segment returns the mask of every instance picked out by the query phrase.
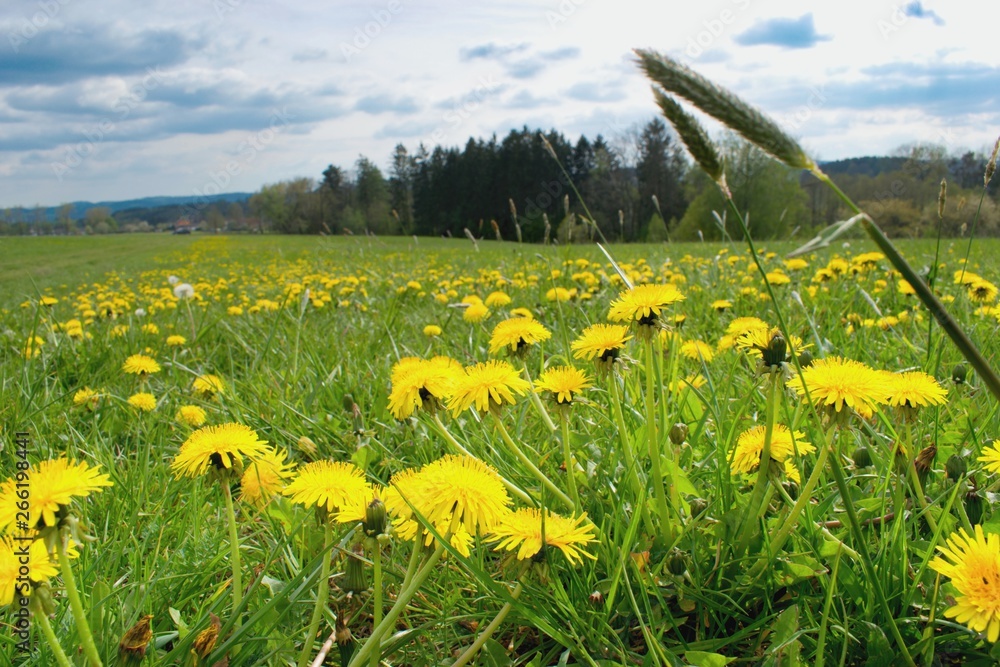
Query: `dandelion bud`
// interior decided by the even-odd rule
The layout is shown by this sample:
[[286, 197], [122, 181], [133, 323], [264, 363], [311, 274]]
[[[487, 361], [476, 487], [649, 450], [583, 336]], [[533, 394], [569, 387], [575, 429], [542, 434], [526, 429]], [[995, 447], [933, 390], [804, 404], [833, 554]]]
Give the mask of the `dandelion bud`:
[[380, 499], [376, 498], [367, 505], [364, 523], [365, 533], [369, 536], [374, 537], [384, 533], [386, 526], [386, 509], [384, 504]]
[[761, 349], [764, 364], [766, 368], [778, 367], [786, 361], [787, 343], [783, 336], [779, 333], [775, 333], [770, 339], [766, 348]]
[[680, 422], [673, 425], [669, 432], [670, 441], [675, 445], [680, 445], [686, 440], [689, 433], [688, 427], [685, 423]]
[[865, 446], [859, 446], [854, 452], [852, 456], [853, 461], [856, 468], [861, 469], [866, 468], [872, 465], [872, 461], [871, 452], [869, 448]]
[[968, 466], [966, 458], [958, 454], [952, 454], [946, 462], [945, 468], [947, 478], [953, 480], [957, 480], [967, 472]]
[[341, 587], [346, 593], [360, 594], [368, 589], [367, 574], [365, 570], [363, 561], [353, 553], [346, 556], [345, 571], [344, 576], [342, 580]]
[[354, 408], [355, 402], [352, 395], [348, 393], [344, 395], [342, 399], [342, 403], [344, 410], [348, 412], [352, 412]]
[[966, 382], [968, 370], [966, 365], [963, 363], [959, 363], [953, 367], [951, 375], [952, 377], [952, 381], [956, 384], [962, 384]]
[[154, 615], [145, 615], [122, 636], [119, 646], [119, 655], [122, 662], [127, 665], [139, 665], [145, 656], [152, 634], [150, 622]]
[[797, 356], [799, 364], [803, 369], [811, 365], [813, 361], [813, 356], [808, 350], [804, 350]]
[[686, 555], [682, 552], [678, 550], [675, 550], [668, 561], [668, 568], [671, 573], [677, 576], [682, 576], [687, 569], [687, 562]]
[[926, 447], [919, 452], [915, 458], [914, 465], [922, 486], [926, 484], [926, 480], [931, 470], [937, 451], [937, 447], [933, 444]]
[[348, 665], [356, 647], [356, 643], [350, 630], [346, 623], [346, 619], [339, 618], [335, 632], [335, 638], [339, 651], [342, 665]]
[[966, 513], [969, 520], [972, 525], [980, 524], [986, 507], [985, 499], [979, 494], [978, 489], [973, 488], [965, 496], [963, 502]]
[[315, 455], [317, 450], [316, 444], [312, 439], [307, 436], [303, 435], [297, 441], [298, 448], [304, 453], [311, 457]]
[[198, 658], [202, 659], [208, 656], [214, 648], [217, 641], [221, 625], [220, 618], [213, 613], [210, 613], [210, 626], [198, 634], [192, 645], [192, 650]]
[[696, 517], [703, 513], [707, 508], [708, 504], [706, 500], [699, 498], [693, 498], [689, 504], [691, 517]]
[[604, 595], [599, 591], [595, 590], [587, 597], [590, 603], [595, 606], [600, 606], [604, 601]]

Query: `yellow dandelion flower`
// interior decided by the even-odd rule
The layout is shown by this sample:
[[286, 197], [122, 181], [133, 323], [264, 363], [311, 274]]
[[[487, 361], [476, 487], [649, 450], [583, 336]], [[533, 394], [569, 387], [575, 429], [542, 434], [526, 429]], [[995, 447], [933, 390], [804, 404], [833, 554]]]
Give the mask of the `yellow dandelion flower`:
[[440, 336], [442, 333], [441, 327], [433, 324], [428, 324], [423, 329], [423, 334], [429, 338]]
[[986, 469], [991, 472], [1000, 473], [1000, 440], [995, 440], [990, 447], [984, 449], [982, 456], [978, 457], [978, 461], [983, 462]]
[[370, 485], [366, 484], [363, 490], [346, 498], [335, 517], [337, 523], [353, 524], [364, 522], [367, 517], [368, 506], [376, 500], [382, 501], [386, 491], [380, 484]]
[[486, 306], [480, 302], [475, 302], [466, 307], [463, 313], [463, 320], [473, 324], [481, 322], [489, 316], [490, 312]]
[[574, 358], [591, 360], [596, 357], [601, 361], [605, 362], [612, 361], [617, 358], [621, 350], [632, 337], [628, 335], [628, 326], [619, 325], [595, 324], [586, 328], [581, 334], [570, 346], [574, 351]]
[[500, 321], [495, 327], [492, 333], [489, 350], [492, 355], [504, 349], [508, 349], [512, 353], [525, 351], [530, 346], [551, 338], [551, 332], [535, 320], [518, 317]]
[[971, 300], [981, 303], [991, 303], [997, 299], [998, 293], [998, 288], [992, 283], [984, 279], [980, 279], [967, 284], [968, 295]]
[[351, 463], [327, 461], [323, 460], [309, 463], [301, 467], [294, 478], [282, 491], [283, 495], [290, 497], [294, 503], [325, 508], [327, 512], [334, 513], [347, 504], [352, 497], [366, 493], [368, 487], [362, 471]]
[[409, 418], [415, 410], [421, 407], [432, 410], [452, 394], [456, 380], [463, 372], [461, 365], [457, 362], [446, 357], [437, 357], [431, 360], [412, 358], [403, 359], [395, 365], [392, 371], [392, 389], [389, 396], [389, 410], [397, 420], [404, 420]]
[[194, 431], [182, 445], [170, 468], [178, 479], [182, 476], [194, 477], [205, 473], [210, 465], [217, 469], [241, 468], [244, 457], [254, 458], [262, 456], [266, 450], [266, 442], [259, 439], [257, 433], [252, 429], [244, 425], [233, 423], [225, 423], [220, 425], [206, 426]]
[[[37, 539], [30, 542], [23, 540], [15, 540], [9, 536], [0, 538], [0, 606], [11, 605], [16, 598], [27, 598], [33, 589], [29, 582], [42, 583], [59, 574], [59, 566], [50, 556], [44, 540]], [[26, 566], [26, 572], [22, 570]]]
[[874, 407], [885, 401], [888, 381], [880, 374], [863, 363], [838, 357], [831, 357], [816, 360], [809, 366], [803, 370], [802, 377], [793, 377], [787, 385], [801, 397], [805, 398], [807, 386], [811, 398], [817, 406], [824, 406], [832, 412], [839, 413], [846, 407], [852, 409], [864, 418], [870, 418], [874, 413]]
[[912, 371], [903, 373], [887, 373], [888, 382], [886, 400], [890, 406], [916, 409], [916, 408], [932, 405], [941, 405], [946, 402], [947, 390], [940, 385], [935, 378], [921, 371]]
[[186, 344], [187, 340], [183, 335], [171, 335], [166, 338], [166, 342], [167, 346], [174, 347], [178, 347], [182, 346]]
[[142, 377], [158, 372], [161, 368], [159, 364], [153, 359], [143, 354], [135, 354], [128, 357], [123, 364], [122, 369], [124, 372]]
[[511, 309], [510, 314], [513, 317], [518, 317], [530, 319], [534, 319], [534, 315], [530, 309], [522, 307]]
[[[752, 472], [759, 467], [761, 454], [763, 450], [766, 427], [761, 424], [745, 431], [739, 436], [731, 465], [732, 474], [747, 473]], [[787, 426], [780, 424], [775, 424], [773, 429], [771, 442], [770, 457], [777, 462], [784, 462], [797, 452], [801, 455], [809, 453], [815, 450], [812, 444], [805, 440], [805, 434], [799, 431], [790, 431]]]
[[406, 498], [420, 514], [433, 525], [448, 526], [452, 532], [461, 524], [471, 534], [489, 531], [509, 512], [510, 498], [498, 473], [489, 465], [469, 456], [448, 455], [423, 467], [410, 482], [410, 488]]
[[38, 462], [26, 472], [27, 482], [9, 479], [0, 488], [0, 531], [7, 530], [16, 525], [21, 529], [25, 529], [20, 522], [24, 521], [23, 511], [19, 512], [18, 503], [23, 503], [23, 484], [28, 483], [28, 495], [27, 501], [29, 516], [26, 529], [57, 526], [61, 509], [68, 506], [74, 497], [84, 498], [113, 484], [107, 474], [100, 473], [98, 466], [92, 467], [86, 462], [76, 463], [64, 458]]
[[130, 396], [127, 400], [127, 403], [134, 408], [142, 412], [149, 412], [155, 410], [157, 403], [155, 396], [153, 394], [146, 392], [140, 392]]
[[550, 392], [557, 403], [568, 404], [572, 402], [574, 395], [579, 393], [583, 390], [592, 386], [588, 378], [584, 372], [572, 366], [560, 366], [547, 369], [542, 373], [535, 384], [535, 392], [540, 393], [546, 391]]
[[159, 328], [156, 324], [152, 323], [146, 323], [141, 328], [142, 332], [147, 334], [154, 335], [159, 334]]
[[489, 294], [486, 298], [484, 302], [486, 306], [491, 308], [502, 307], [508, 305], [512, 302], [511, 297], [502, 291], [496, 291]]
[[727, 300], [717, 300], [712, 303], [710, 307], [720, 313], [724, 312], [728, 309], [732, 307], [732, 303]]
[[242, 307], [238, 306], [229, 306], [227, 309], [227, 314], [231, 316], [238, 316], [242, 315], [244, 311]]
[[240, 500], [261, 507], [267, 504], [274, 495], [278, 494], [285, 485], [285, 481], [291, 477], [294, 464], [285, 463], [287, 453], [282, 450], [272, 449], [266, 449], [263, 455], [253, 458], [247, 465], [241, 479], [241, 487]]
[[936, 546], [942, 555], [934, 558], [929, 564], [932, 569], [949, 578], [957, 591], [956, 604], [945, 611], [945, 617], [952, 618], [977, 632], [985, 633], [989, 642], [996, 642], [1000, 636], [1000, 537], [996, 534], [985, 535], [981, 525], [975, 525], [974, 536], [970, 536], [963, 527], [949, 537], [945, 546]]
[[40, 354], [41, 345], [45, 343], [44, 339], [38, 336], [33, 336], [28, 338], [25, 344], [23, 352], [23, 357], [30, 359], [36, 357]]
[[214, 374], [205, 374], [196, 378], [193, 382], [192, 387], [195, 392], [206, 397], [212, 397], [218, 394], [223, 394], [225, 390], [225, 384], [223, 380]]
[[204, 409], [198, 406], [190, 405], [180, 406], [175, 415], [175, 420], [188, 426], [195, 428], [202, 426], [207, 419], [207, 415]]
[[99, 400], [100, 395], [97, 391], [93, 390], [88, 387], [85, 387], [75, 392], [73, 399], [74, 405], [78, 407], [82, 406], [86, 406], [91, 409], [95, 409]]
[[697, 361], [702, 360], [706, 363], [711, 362], [714, 356], [714, 351], [712, 347], [703, 341], [695, 340], [690, 340], [684, 342], [681, 346], [680, 353], [687, 358]]
[[524, 396], [530, 388], [530, 384], [520, 377], [520, 372], [505, 361], [493, 360], [466, 367], [463, 374], [456, 378], [452, 394], [448, 399], [447, 407], [456, 417], [472, 406], [482, 413], [499, 408], [504, 403], [516, 403], [515, 394]]
[[587, 515], [583, 514], [575, 518], [568, 518], [546, 511], [543, 518], [542, 512], [535, 508], [522, 508], [501, 518], [498, 524], [490, 531], [492, 536], [500, 541], [495, 549], [510, 551], [517, 550], [516, 556], [518, 560], [533, 558], [548, 547], [559, 548], [571, 565], [582, 563], [582, 557], [597, 558], [581, 548], [596, 541], [594, 527], [587, 519]]
[[611, 304], [608, 315], [608, 319], [615, 322], [634, 321], [641, 325], [655, 325], [663, 309], [684, 299], [684, 295], [672, 284], [643, 284], [620, 293], [618, 299]]

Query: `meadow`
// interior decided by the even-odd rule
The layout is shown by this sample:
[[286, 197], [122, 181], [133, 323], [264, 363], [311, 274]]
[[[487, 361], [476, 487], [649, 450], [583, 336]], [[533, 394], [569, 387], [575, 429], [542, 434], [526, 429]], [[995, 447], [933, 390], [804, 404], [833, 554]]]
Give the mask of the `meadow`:
[[[615, 266], [597, 247], [415, 238], [136, 235], [98, 238], [4, 239], [0, 248], [0, 374], [2, 381], [0, 486], [0, 601], [7, 604], [0, 636], [0, 664], [376, 665], [789, 665], [992, 664], [999, 622], [984, 610], [954, 618], [971, 593], [955, 584], [968, 554], [978, 558], [976, 529], [996, 534], [997, 404], [883, 256], [859, 237], [789, 261], [790, 242], [757, 248], [769, 286], [743, 243], [611, 245]], [[997, 354], [996, 242], [977, 240], [964, 273], [967, 239], [942, 241], [934, 289], [991, 363]], [[936, 265], [933, 241], [898, 245], [917, 270]], [[33, 543], [30, 584], [21, 589], [13, 556], [21, 541]], [[19, 454], [31, 464], [27, 505], [16, 509]], [[829, 386], [809, 369], [833, 373], [841, 359], [860, 363]], [[1000, 583], [987, 567], [981, 584], [987, 597]], [[32, 619], [27, 645], [16, 631], [23, 617]]]

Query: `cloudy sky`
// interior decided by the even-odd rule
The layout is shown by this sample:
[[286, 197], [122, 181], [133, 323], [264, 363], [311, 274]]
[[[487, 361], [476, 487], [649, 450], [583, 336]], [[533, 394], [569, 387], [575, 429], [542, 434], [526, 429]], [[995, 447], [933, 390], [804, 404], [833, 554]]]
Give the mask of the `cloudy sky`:
[[821, 160], [887, 153], [904, 143], [942, 143], [952, 151], [987, 148], [1000, 132], [1000, 66], [996, 38], [1000, 8], [991, 2], [853, 0], [835, 3], [805, 3], [792, 0], [709, 0], [699, 3], [628, 0], [373, 0], [369, 2], [237, 0], [4, 0], [0, 15], [0, 207], [255, 190], [263, 184], [299, 176], [318, 177], [328, 163], [351, 167], [361, 153], [386, 167], [394, 144], [461, 145], [470, 136], [502, 135], [520, 126], [555, 128], [571, 138], [614, 135], [655, 115], [651, 94], [630, 53], [633, 47], [652, 47], [680, 59], [767, 111]]

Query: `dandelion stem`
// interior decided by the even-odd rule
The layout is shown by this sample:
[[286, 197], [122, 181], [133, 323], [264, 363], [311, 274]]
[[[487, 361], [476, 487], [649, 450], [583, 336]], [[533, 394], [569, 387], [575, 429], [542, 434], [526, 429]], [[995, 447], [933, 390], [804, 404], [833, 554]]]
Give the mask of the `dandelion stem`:
[[639, 511], [647, 534], [651, 536], [654, 535], [654, 528], [650, 518], [640, 477], [640, 471], [636, 464], [625, 425], [622, 409], [622, 403], [617, 376], [610, 372], [609, 377], [613, 406], [613, 415], [619, 432], [620, 442], [627, 468], [626, 473], [635, 494]]
[[[471, 458], [479, 459], [453, 437], [440, 419], [439, 415], [436, 412], [433, 416], [433, 421], [437, 431], [448, 443], [462, 454]], [[501, 476], [500, 478], [505, 487], [514, 495], [524, 502], [533, 505], [534, 501], [525, 491], [521, 489], [512, 482]]]
[[102, 667], [102, 663], [87, 620], [87, 616], [80, 597], [67, 553], [67, 542], [69, 538], [69, 531], [63, 531], [57, 542], [57, 551], [64, 583], [79, 636], [79, 640], [84, 652], [92, 667]]
[[512, 438], [499, 417], [494, 416], [494, 421], [503, 440], [513, 455], [561, 502], [567, 506], [571, 511], [575, 509], [574, 501], [557, 487], [524, 453]]
[[757, 478], [740, 534], [737, 544], [736, 554], [741, 554], [745, 551], [752, 536], [765, 498], [765, 492], [769, 484], [770, 477], [771, 449], [775, 419], [775, 406], [780, 373], [769, 372], [766, 405], [766, 418], [764, 439], [760, 456]]
[[[375, 537], [372, 557], [373, 565], [373, 627], [377, 627], [381, 623], [383, 610], [382, 569], [381, 545]], [[377, 638], [370, 659], [370, 667], [378, 667], [379, 662], [381, 655], [381, 641]]]
[[36, 602], [36, 596], [32, 596], [31, 601], [29, 605], [33, 614], [34, 618], [38, 623], [59, 667], [71, 667], [71, 663], [60, 645], [56, 636], [52, 628], [47, 615], [41, 607], [40, 603]]
[[[444, 545], [439, 541], [434, 552], [412, 579], [409, 586], [401, 590], [393, 606], [378, 625], [373, 628], [372, 633], [360, 649], [352, 658], [348, 667], [359, 667], [366, 664], [375, 646], [395, 624], [396, 620], [429, 576], [444, 553]], [[449, 539], [451, 535], [445, 535], [444, 539]], [[419, 549], [419, 544], [414, 547]]]
[[846, 511], [851, 530], [858, 547], [862, 562], [878, 604], [881, 608], [892, 635], [907, 664], [915, 667], [915, 663], [910, 655], [905, 641], [901, 635], [892, 612], [885, 598], [881, 582], [871, 560], [866, 540], [857, 517], [839, 458], [836, 453], [831, 460], [831, 466], [836, 484]]
[[805, 485], [801, 488], [795, 504], [792, 508], [778, 532], [772, 537], [766, 561], [761, 561], [754, 567], [755, 571], [764, 566], [776, 557], [794, 528], [800, 514], [811, 499], [811, 495], [822, 474], [827, 459], [832, 449], [836, 433], [836, 426], [831, 426], [828, 431], [825, 445], [821, 448], [815, 465]]
[[424, 532], [419, 523], [413, 539], [413, 547], [408, 564], [400, 590], [405, 590], [409, 585], [413, 577], [418, 570], [424, 538]]
[[562, 432], [562, 440], [564, 457], [567, 476], [567, 481], [571, 497], [575, 506], [580, 508], [580, 503], [577, 486], [575, 478], [575, 472], [576, 466], [572, 451], [570, 439], [569, 415], [562, 415], [560, 419]]
[[328, 517], [324, 522], [323, 562], [322, 560], [319, 587], [315, 604], [303, 646], [296, 667], [306, 667], [309, 663], [314, 640], [319, 629], [320, 622], [327, 603], [329, 591], [330, 563], [331, 559], [328, 552], [333, 542], [333, 530]]
[[664, 541], [668, 544], [673, 544], [673, 527], [667, 502], [666, 489], [661, 466], [661, 451], [657, 435], [655, 403], [654, 372], [654, 354], [652, 338], [645, 341], [646, 353], [646, 394], [645, 398], [646, 416], [646, 429], [648, 444], [648, 453], [651, 463], [654, 495], [661, 526], [664, 531]]
[[551, 433], [555, 433], [557, 428], [551, 418], [541, 401], [538, 395], [535, 391], [534, 385], [528, 367], [526, 359], [524, 363], [525, 376], [529, 384], [529, 395], [531, 403], [542, 419]]
[[[474, 657], [503, 621], [512, 609], [512, 603], [507, 601], [487, 627], [481, 632], [472, 645], [467, 648], [452, 665], [452, 667], [464, 667]], [[511, 597], [516, 601], [523, 590], [523, 585], [520, 579], [515, 588], [511, 593]]]
[[233, 613], [236, 613], [242, 602], [242, 575], [238, 536], [232, 494], [229, 483], [224, 481], [222, 485], [228, 518], [228, 523], [232, 573], [233, 599]]

